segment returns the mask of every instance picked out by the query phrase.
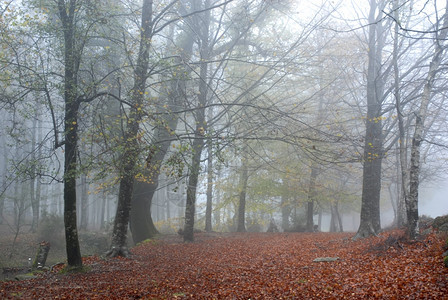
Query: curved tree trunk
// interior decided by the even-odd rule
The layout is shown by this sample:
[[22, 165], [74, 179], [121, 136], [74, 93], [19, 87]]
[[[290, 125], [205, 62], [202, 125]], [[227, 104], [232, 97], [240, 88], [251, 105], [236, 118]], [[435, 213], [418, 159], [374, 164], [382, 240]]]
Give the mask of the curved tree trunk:
[[158, 185], [157, 183], [151, 184], [143, 182], [134, 182], [134, 189], [132, 199], [131, 211], [130, 220], [130, 227], [132, 235], [133, 240], [135, 244], [151, 238], [158, 234], [158, 231], [153, 222], [151, 215], [151, 209], [152, 199]]
[[[168, 47], [167, 51], [171, 51], [175, 53], [181, 52], [176, 58], [174, 64], [179, 66], [173, 73], [171, 81], [166, 87], [161, 87], [164, 91], [161, 98], [166, 99], [167, 107], [159, 107], [158, 112], [161, 116], [161, 120], [157, 122], [151, 148], [146, 160], [146, 172], [145, 177], [148, 182], [135, 182], [135, 194], [132, 201], [130, 225], [133, 239], [135, 243], [151, 238], [158, 233], [151, 216], [151, 207], [154, 194], [158, 188], [160, 169], [167, 153], [175, 132], [178, 122], [179, 117], [176, 112], [182, 107], [182, 103], [186, 96], [186, 79], [191, 72], [191, 68], [188, 65], [192, 55], [192, 50], [194, 42], [194, 33], [189, 26], [185, 26], [178, 38], [178, 46], [174, 49]], [[186, 8], [182, 5], [180, 9], [183, 14], [188, 15]], [[174, 27], [170, 27], [170, 37], [174, 39]]]
[[122, 165], [120, 169], [120, 182], [117, 209], [113, 228], [111, 248], [106, 255], [110, 257], [121, 256], [128, 256], [129, 252], [126, 245], [128, 225], [129, 221], [135, 173], [135, 167], [139, 153], [139, 145], [137, 139], [139, 128], [139, 124], [142, 118], [141, 109], [143, 102], [149, 64], [149, 51], [151, 43], [152, 29], [152, 10], [153, 0], [144, 0], [142, 10], [140, 45], [136, 67], [134, 71], [134, 85], [132, 90], [131, 101], [132, 105], [130, 115], [128, 121], [128, 127], [124, 139], [125, 143], [122, 158]]

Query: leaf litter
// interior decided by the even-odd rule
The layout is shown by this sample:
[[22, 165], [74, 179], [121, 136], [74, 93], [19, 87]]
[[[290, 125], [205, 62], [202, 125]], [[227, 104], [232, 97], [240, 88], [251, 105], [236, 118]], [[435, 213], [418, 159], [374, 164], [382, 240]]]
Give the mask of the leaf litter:
[[[84, 264], [90, 268], [86, 273], [72, 274], [62, 274], [58, 272], [64, 266], [57, 266], [50, 272], [46, 272], [31, 280], [0, 282], [0, 299], [345, 299], [448, 299], [448, 268], [444, 267], [442, 253], [445, 238], [433, 232], [420, 242], [407, 242], [402, 231], [395, 230], [383, 233], [378, 237], [352, 241], [353, 233], [255, 233], [233, 234], [205, 233], [197, 234], [195, 243], [182, 243], [181, 237], [175, 236], [162, 237], [157, 240], [134, 247], [130, 258], [103, 259], [97, 256], [85, 257]], [[314, 262], [316, 258], [338, 257], [338, 260]]]

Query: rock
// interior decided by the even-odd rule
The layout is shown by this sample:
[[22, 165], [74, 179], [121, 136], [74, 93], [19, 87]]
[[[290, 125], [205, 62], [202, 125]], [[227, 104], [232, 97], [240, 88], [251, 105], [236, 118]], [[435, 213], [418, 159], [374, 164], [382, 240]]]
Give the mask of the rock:
[[444, 215], [446, 216], [440, 216], [435, 218], [432, 225], [435, 228], [440, 230], [441, 231], [448, 231], [448, 215]]
[[317, 258], [312, 261], [314, 262], [331, 262], [341, 259], [338, 257], [319, 257], [321, 258]]
[[448, 250], [446, 251], [442, 254], [442, 257], [447, 257], [448, 255]]
[[428, 216], [424, 215], [423, 215], [419, 217], [419, 228], [422, 230], [431, 230], [433, 225], [434, 219]]
[[448, 223], [446, 223], [442, 224], [439, 228], [439, 231], [448, 232]]
[[421, 236], [425, 236], [429, 235], [432, 231], [432, 229], [430, 228], [428, 228], [424, 230], [420, 233]]

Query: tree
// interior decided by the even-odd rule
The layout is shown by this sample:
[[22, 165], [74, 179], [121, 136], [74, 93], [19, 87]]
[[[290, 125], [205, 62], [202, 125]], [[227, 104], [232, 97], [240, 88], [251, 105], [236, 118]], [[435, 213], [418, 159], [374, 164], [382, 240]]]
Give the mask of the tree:
[[247, 159], [248, 151], [247, 142], [243, 141], [242, 155], [241, 163], [241, 167], [238, 188], [238, 199], [237, 222], [237, 232], [246, 232], [246, 220], [245, 216], [246, 212], [246, 200], [248, 184], [249, 175], [248, 168], [248, 157]]
[[[366, 129], [364, 141], [363, 168], [363, 177], [362, 200], [360, 226], [354, 238], [361, 238], [378, 234], [381, 229], [380, 220], [380, 203], [381, 181], [381, 166], [384, 153], [383, 146], [382, 111], [382, 103], [384, 95], [384, 74], [381, 74], [381, 58], [384, 45], [384, 30], [382, 22], [382, 13], [384, 6], [383, 2], [375, 0], [370, 0], [368, 47], [367, 92], [367, 113], [365, 121]], [[375, 15], [379, 11], [379, 15]]]
[[[63, 76], [62, 92], [64, 103], [64, 123], [63, 140], [60, 141], [56, 114], [52, 97], [53, 93], [49, 88], [51, 81], [45, 81], [46, 76], [50, 76], [54, 71], [41, 70], [45, 76], [38, 76], [39, 72], [31, 73], [39, 79], [37, 87], [30, 86], [45, 96], [53, 124], [55, 149], [64, 146], [64, 169], [63, 173], [64, 195], [64, 222], [68, 268], [80, 268], [82, 264], [78, 237], [76, 203], [76, 180], [79, 174], [79, 123], [81, 119], [81, 110], [83, 106], [103, 96], [110, 94], [105, 87], [100, 85], [104, 77], [91, 71], [95, 61], [89, 61], [89, 57], [85, 55], [87, 47], [92, 40], [105, 38], [97, 33], [105, 19], [113, 16], [105, 14], [101, 7], [95, 3], [73, 0], [59, 0], [54, 2], [54, 6], [49, 4], [47, 23], [45, 28], [36, 27], [39, 34], [52, 33], [55, 39], [50, 40], [55, 43], [60, 42], [63, 56], [62, 62]], [[88, 74], [94, 81], [85, 81], [82, 74]], [[42, 9], [39, 4], [36, 9]], [[55, 67], [55, 72], [60, 71]], [[59, 22], [55, 19], [59, 17]]]
[[111, 247], [107, 255], [111, 257], [120, 256], [128, 256], [129, 253], [126, 244], [127, 234], [131, 205], [133, 191], [134, 179], [136, 172], [135, 166], [140, 153], [138, 140], [138, 136], [142, 114], [143, 101], [145, 96], [146, 82], [148, 77], [149, 55], [153, 25], [153, 0], [144, 0], [142, 5], [140, 35], [140, 43], [137, 60], [135, 67], [133, 76], [134, 84], [131, 93], [131, 106], [128, 120], [127, 121], [127, 130], [124, 139], [126, 141], [122, 155], [122, 164], [119, 171], [120, 175], [120, 179], [117, 209], [113, 229]]
[[201, 1], [193, 0], [192, 5], [196, 11], [205, 10], [203, 14], [194, 16], [194, 29], [200, 42], [200, 67], [199, 76], [200, 80], [199, 84], [198, 107], [194, 114], [195, 122], [196, 123], [192, 145], [192, 153], [191, 164], [189, 170], [185, 216], [184, 241], [193, 241], [194, 220], [195, 216], [196, 194], [200, 170], [201, 157], [204, 144], [204, 135], [207, 129], [206, 127], [205, 110], [207, 104], [209, 91], [207, 79], [208, 67], [208, 63], [211, 53], [209, 36], [210, 20], [211, 13], [210, 8], [211, 4], [210, 0], [206, 0], [202, 6]]
[[[431, 99], [431, 94], [434, 88], [436, 76], [440, 70], [440, 66], [444, 55], [446, 52], [446, 46], [441, 44], [444, 42], [448, 34], [448, 1], [446, 1], [445, 12], [441, 20], [437, 20], [436, 31], [434, 41], [434, 53], [431, 60], [422, 93], [419, 108], [416, 114], [414, 133], [412, 139], [409, 184], [409, 196], [406, 203], [407, 220], [408, 224], [407, 228], [409, 237], [415, 239], [418, 234], [418, 218], [419, 220], [418, 209], [419, 181], [421, 164], [420, 161], [420, 152], [421, 144], [423, 141], [423, 134], [425, 127], [425, 119], [427, 118], [428, 110]], [[439, 23], [443, 23], [441, 28]]]
[[65, 106], [64, 125], [65, 123], [64, 134], [65, 138], [64, 145], [64, 219], [66, 243], [67, 261], [69, 267], [78, 267], [82, 266], [82, 262], [78, 236], [76, 209], [76, 184], [77, 162], [78, 130], [78, 115], [80, 104], [77, 83], [78, 85], [78, 74], [82, 50], [78, 48], [79, 46], [77, 39], [76, 17], [80, 3], [75, 0], [63, 1], [65, 0], [58, 0], [58, 10], [63, 32], [64, 50], [64, 98]]
[[[166, 53], [174, 55], [173, 64], [174, 66], [172, 72], [162, 74], [164, 80], [171, 78], [163, 83], [160, 93], [160, 102], [165, 104], [157, 107], [156, 115], [158, 115], [150, 143], [148, 147], [150, 150], [146, 158], [146, 164], [142, 180], [137, 180], [134, 185], [135, 193], [134, 191], [132, 202], [130, 225], [134, 242], [137, 243], [152, 237], [158, 232], [152, 221], [151, 210], [152, 198], [159, 185], [159, 176], [162, 166], [164, 160], [167, 155], [169, 147], [176, 136], [175, 134], [179, 118], [179, 113], [177, 113], [181, 108], [187, 94], [186, 87], [191, 69], [188, 65], [192, 55], [194, 40], [194, 33], [188, 22], [185, 23], [177, 37], [176, 47], [171, 46], [167, 46]], [[180, 11], [181, 15], [187, 15], [191, 13], [188, 9], [187, 3], [181, 3]], [[172, 22], [170, 30], [170, 38], [168, 43], [173, 43], [174, 27]]]

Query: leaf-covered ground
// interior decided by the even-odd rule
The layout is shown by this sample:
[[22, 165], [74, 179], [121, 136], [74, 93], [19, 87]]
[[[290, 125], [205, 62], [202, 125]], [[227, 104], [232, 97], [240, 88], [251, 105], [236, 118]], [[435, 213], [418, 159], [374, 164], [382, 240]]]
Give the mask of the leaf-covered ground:
[[[85, 263], [91, 270], [82, 274], [63, 275], [57, 272], [57, 268], [29, 281], [0, 282], [0, 299], [157, 299], [375, 299], [399, 299], [403, 298], [448, 299], [448, 269], [443, 266], [442, 258], [444, 238], [431, 233], [424, 241], [409, 243], [399, 238], [401, 231], [383, 233], [380, 237], [356, 241], [350, 239], [353, 234], [345, 233], [198, 234], [194, 243], [183, 244], [180, 237], [167, 237], [135, 247], [132, 251], [133, 255], [130, 259], [119, 258], [106, 260], [96, 257], [85, 257]], [[340, 257], [335, 262], [312, 262], [316, 257]]]

